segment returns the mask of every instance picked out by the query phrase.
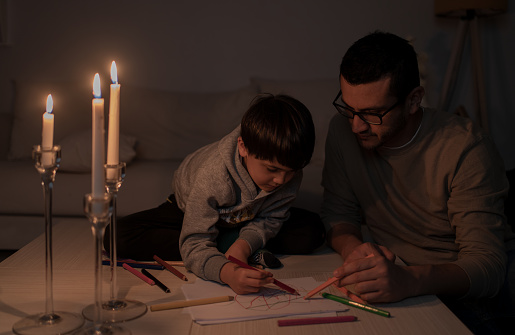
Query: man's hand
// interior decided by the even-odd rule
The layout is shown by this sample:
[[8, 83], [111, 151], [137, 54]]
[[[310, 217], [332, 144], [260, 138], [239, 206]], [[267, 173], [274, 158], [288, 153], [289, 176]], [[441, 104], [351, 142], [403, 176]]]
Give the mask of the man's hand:
[[221, 270], [220, 277], [223, 282], [227, 284], [238, 294], [246, 294], [258, 292], [261, 287], [274, 282], [273, 281], [272, 274], [266, 271], [256, 271], [240, 267], [233, 263], [229, 262], [224, 265]]
[[394, 253], [387, 248], [386, 247], [366, 242], [368, 243], [363, 243], [356, 248], [345, 258], [345, 262], [347, 262], [363, 258], [370, 257], [377, 255], [381, 255], [385, 257], [390, 261], [394, 262], [396, 257]]
[[407, 267], [397, 265], [391, 260], [381, 253], [376, 252], [365, 257], [351, 259], [351, 254], [348, 259], [339, 269], [335, 270], [334, 275], [342, 278], [339, 282], [339, 286], [353, 285], [353, 291], [359, 295], [365, 301], [374, 303], [385, 302], [392, 302], [399, 301], [411, 296], [415, 295], [416, 279], [410, 272]]

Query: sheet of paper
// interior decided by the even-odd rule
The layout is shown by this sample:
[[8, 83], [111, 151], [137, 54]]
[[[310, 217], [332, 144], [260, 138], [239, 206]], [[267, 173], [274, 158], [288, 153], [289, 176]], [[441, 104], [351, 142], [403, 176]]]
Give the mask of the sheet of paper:
[[244, 295], [236, 295], [229, 286], [203, 280], [199, 278], [193, 284], [184, 284], [181, 288], [187, 300], [229, 295], [234, 296], [234, 301], [219, 303], [215, 305], [206, 305], [187, 308], [193, 320], [200, 324], [210, 324], [234, 322], [297, 315], [309, 315], [327, 313], [334, 315], [338, 311], [348, 311], [347, 306], [328, 299], [317, 296], [307, 300], [303, 299], [305, 294], [322, 283], [310, 277], [281, 279], [281, 281], [297, 290], [301, 296], [293, 295], [274, 286], [268, 286], [261, 289], [259, 293]]

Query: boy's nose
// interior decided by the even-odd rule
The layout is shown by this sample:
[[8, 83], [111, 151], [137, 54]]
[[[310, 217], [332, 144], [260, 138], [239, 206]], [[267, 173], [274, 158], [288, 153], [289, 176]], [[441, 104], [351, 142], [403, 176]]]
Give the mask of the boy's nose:
[[281, 172], [276, 175], [274, 179], [274, 182], [280, 185], [284, 184], [286, 176], [286, 172]]

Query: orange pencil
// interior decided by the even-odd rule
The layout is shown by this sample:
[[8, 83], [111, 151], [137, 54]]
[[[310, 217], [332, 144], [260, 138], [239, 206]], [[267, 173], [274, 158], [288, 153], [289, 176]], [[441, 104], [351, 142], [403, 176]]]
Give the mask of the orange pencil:
[[153, 257], [155, 261], [162, 265], [163, 266], [173, 274], [177, 276], [179, 278], [185, 281], [188, 281], [187, 277], [168, 263], [164, 261], [156, 255], [153, 256]]
[[340, 279], [341, 278], [336, 277], [332, 277], [324, 283], [319, 286], [306, 294], [303, 299], [307, 299], [331, 285]]
[[[331, 285], [340, 279], [342, 279], [343, 278], [332, 277], [331, 278], [327, 280], [327, 281], [311, 291], [307, 293], [305, 297], [304, 295], [304, 299], [307, 299]], [[347, 288], [349, 287], [343, 289], [348, 292], [354, 293], [352, 291]], [[371, 254], [365, 257], [368, 258], [373, 257], [373, 255]]]

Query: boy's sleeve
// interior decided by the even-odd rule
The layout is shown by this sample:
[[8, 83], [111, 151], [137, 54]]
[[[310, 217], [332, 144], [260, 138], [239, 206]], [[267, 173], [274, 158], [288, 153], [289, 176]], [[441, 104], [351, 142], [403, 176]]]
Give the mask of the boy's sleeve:
[[251, 248], [251, 254], [258, 249], [264, 247], [270, 238], [275, 237], [281, 228], [284, 221], [288, 220], [289, 214], [289, 209], [295, 199], [302, 180], [302, 171], [298, 171], [293, 178], [274, 193], [266, 198], [254, 219], [248, 222], [240, 231], [239, 238], [248, 242]]
[[209, 183], [214, 183], [213, 188], [217, 190], [217, 196], [208, 193], [204, 186], [209, 182], [201, 177], [195, 183], [189, 195], [186, 203], [184, 219], [179, 241], [180, 252], [186, 268], [190, 270], [196, 275], [207, 280], [217, 281], [221, 283], [220, 276], [220, 270], [224, 264], [228, 262], [224, 255], [217, 250], [216, 245], [216, 239], [218, 235], [218, 230], [215, 225], [219, 218], [219, 214], [217, 210], [218, 202], [217, 198], [228, 199], [235, 196], [229, 181], [214, 181], [210, 175], [206, 174], [205, 178], [210, 178]]

